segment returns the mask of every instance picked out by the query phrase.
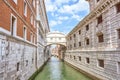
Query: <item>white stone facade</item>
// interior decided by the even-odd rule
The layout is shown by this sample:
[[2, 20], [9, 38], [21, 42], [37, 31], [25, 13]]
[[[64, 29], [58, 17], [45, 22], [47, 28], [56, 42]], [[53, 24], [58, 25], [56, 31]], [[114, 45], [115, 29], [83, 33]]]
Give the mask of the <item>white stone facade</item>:
[[[25, 42], [20, 40], [21, 39], [14, 38], [6, 35], [0, 34], [0, 80], [20, 80], [18, 79], [23, 80], [27, 80], [33, 73], [34, 72], [36, 71], [35, 61], [36, 47], [35, 45], [31, 44]], [[19, 65], [16, 64], [18, 63]], [[17, 69], [18, 67], [18, 71]]]
[[44, 2], [44, 0], [40, 0], [38, 1], [37, 2], [37, 52], [36, 56], [37, 60], [36, 58], [37, 62], [37, 68], [39, 68], [47, 61], [50, 56], [48, 55], [50, 54], [49, 51], [50, 53], [49, 49], [50, 51], [50, 46], [46, 46], [47, 42], [46, 41], [46, 34], [50, 31], [49, 28], [49, 27], [46, 14], [46, 10]]
[[47, 44], [47, 45], [56, 44], [57, 44], [60, 45], [58, 44], [66, 46], [66, 39], [64, 34], [60, 32], [56, 31], [52, 32], [47, 33], [47, 38], [46, 36]]
[[[25, 21], [24, 18], [19, 15], [19, 14], [13, 7], [9, 2], [14, 3], [12, 0], [10, 1], [3, 0], [0, 4], [3, 5], [7, 4], [7, 7], [11, 9], [9, 10], [13, 10], [11, 14], [10, 15], [14, 13], [21, 18], [20, 19], [25, 23], [24, 25], [20, 24], [15, 24], [18, 25], [14, 27], [16, 29], [14, 30], [13, 31], [13, 27], [2, 25], [2, 27], [0, 26], [0, 80], [28, 80], [33, 74], [36, 71], [48, 60], [49, 56], [49, 46], [46, 47], [46, 33], [49, 32], [49, 27], [47, 19], [45, 7], [44, 0], [20, 0], [21, 2], [18, 3], [21, 3], [24, 1], [27, 3], [27, 6], [30, 10], [25, 10], [26, 12], [31, 10], [30, 14], [31, 15], [23, 15], [30, 18], [28, 20], [30, 24], [31, 25], [27, 24], [27, 17]], [[15, 23], [21, 23], [18, 17], [14, 17], [16, 18]], [[3, 23], [4, 21], [0, 23], [0, 25], [2, 24], [13, 24], [9, 20], [8, 23]], [[21, 6], [20, 8], [17, 3], [16, 4], [15, 8], [20, 10]], [[17, 29], [22, 26], [24, 26], [23, 28]], [[2, 15], [1, 14], [0, 19], [4, 16]], [[8, 27], [10, 27], [10, 30], [7, 30]], [[30, 2], [34, 3], [33, 4], [32, 6]], [[6, 22], [6, 19], [10, 19], [9, 18], [5, 18], [5, 20]], [[34, 6], [35, 10], [33, 10], [33, 8]], [[24, 6], [25, 4], [24, 5], [20, 4], [20, 5]], [[6, 14], [10, 11], [6, 12]], [[16, 33], [20, 33], [19, 35]], [[3, 14], [5, 14], [1, 12], [3, 11], [0, 12]], [[17, 2], [19, 1], [17, 0]], [[22, 13], [21, 11], [20, 13]], [[32, 14], [33, 12], [33, 16]], [[6, 7], [5, 8], [6, 10]], [[14, 20], [13, 21], [14, 23]], [[13, 35], [14, 34], [16, 35]]]
[[[87, 72], [102, 79], [103, 80], [119, 80], [120, 62], [120, 41], [119, 37], [120, 35], [118, 30], [120, 29], [120, 12], [117, 12], [117, 10], [116, 5], [120, 3], [120, 1], [118, 0], [99, 0], [99, 2], [97, 3], [93, 2], [97, 0], [87, 0], [91, 5], [91, 3], [95, 3], [95, 6], [89, 7], [91, 8], [91, 12], [75, 27], [67, 36], [67, 48], [65, 60], [70, 63], [83, 70], [86, 72]], [[101, 59], [102, 61], [100, 62], [103, 67], [102, 68], [98, 66], [98, 64]], [[86, 64], [86, 58], [89, 58], [89, 64]], [[99, 19], [101, 15], [102, 16], [100, 24], [98, 19], [98, 17]], [[78, 61], [79, 56], [81, 56], [81, 61]], [[99, 37], [99, 35], [102, 35], [102, 37]], [[72, 57], [69, 56], [72, 55]], [[74, 58], [75, 55], [75, 60]], [[102, 42], [101, 40], [102, 38]]]

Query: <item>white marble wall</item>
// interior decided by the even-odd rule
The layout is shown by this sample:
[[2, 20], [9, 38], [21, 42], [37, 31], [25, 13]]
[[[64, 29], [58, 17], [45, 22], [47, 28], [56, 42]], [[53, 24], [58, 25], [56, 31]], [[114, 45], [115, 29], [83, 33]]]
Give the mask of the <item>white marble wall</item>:
[[[81, 70], [82, 70], [90, 74], [91, 74], [96, 77], [100, 78], [102, 80], [119, 80], [120, 78], [120, 54], [119, 56], [120, 51], [67, 51], [65, 55], [66, 55], [65, 57], [65, 61], [75, 66]], [[99, 66], [98, 65], [98, 59], [100, 59], [104, 60], [104, 68], [103, 68]], [[90, 62], [89, 64], [87, 63], [86, 62], [86, 57], [88, 57]], [[81, 61], [79, 60], [79, 56], [81, 56]], [[73, 58], [70, 58], [70, 54], [72, 57]], [[77, 59], [74, 59], [74, 55], [76, 58]]]
[[[77, 56], [77, 60], [72, 59], [66, 56], [65, 59], [66, 61], [79, 68], [89, 73], [94, 75], [95, 76], [99, 77], [103, 80], [120, 80], [120, 39], [118, 38], [119, 36], [117, 30], [120, 29], [120, 11], [118, 14], [116, 8], [116, 4], [120, 2], [119, 0], [102, 0], [102, 3], [96, 8], [92, 11], [78, 24], [76, 28], [70, 32], [67, 36], [67, 43], [68, 51], [66, 51], [66, 55], [68, 55]], [[98, 59], [103, 59], [104, 61], [104, 66], [106, 67], [102, 68], [98, 67]], [[97, 33], [102, 32], [104, 41], [99, 43]], [[102, 16], [102, 21], [99, 25], [97, 22], [97, 19], [101, 14]], [[85, 61], [87, 56], [88, 57], [90, 58], [90, 64], [86, 64]], [[89, 38], [89, 45], [86, 45], [85, 40], [86, 37]], [[81, 56], [82, 60], [83, 61], [79, 61], [78, 59], [78, 56]], [[89, 29], [87, 32], [86, 28], [86, 25], [89, 25]], [[90, 17], [90, 15], [94, 15], [92, 14], [97, 13], [92, 17]], [[74, 34], [76, 34], [76, 38], [74, 40]], [[104, 8], [103, 8], [100, 7], [104, 5], [105, 5]], [[81, 34], [79, 34], [79, 30], [81, 30]], [[81, 42], [81, 46], [79, 46], [79, 42]], [[76, 47], [74, 47], [74, 43], [76, 43]], [[70, 45], [72, 45], [72, 49], [70, 49]], [[72, 40], [70, 40], [70, 37], [72, 37]], [[101, 8], [101, 10], [99, 9]]]
[[[0, 34], [0, 80], [15, 80], [17, 78], [21, 80], [26, 80], [34, 73], [36, 69], [35, 68], [35, 58], [36, 50], [36, 46], [35, 46], [31, 44], [26, 43], [18, 39], [16, 39], [12, 37], [10, 37]], [[19, 71], [17, 71], [17, 64], [19, 61]]]

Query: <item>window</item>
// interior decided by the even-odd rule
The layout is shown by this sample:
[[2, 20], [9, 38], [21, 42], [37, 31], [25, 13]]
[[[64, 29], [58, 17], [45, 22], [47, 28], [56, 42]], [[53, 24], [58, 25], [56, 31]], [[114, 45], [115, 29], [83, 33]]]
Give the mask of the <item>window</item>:
[[100, 15], [97, 19], [98, 24], [102, 23], [102, 15]]
[[76, 43], [74, 43], [74, 47], [76, 47]]
[[31, 36], [30, 39], [31, 37], [30, 41], [33, 42], [33, 34], [31, 32]]
[[17, 0], [13, 0], [16, 4], [17, 4]]
[[17, 71], [19, 71], [19, 67], [20, 63], [18, 61], [17, 66]]
[[86, 63], [90, 63], [88, 56], [86, 59]]
[[23, 29], [23, 37], [25, 41], [27, 36], [27, 31], [25, 26]]
[[27, 16], [27, 4], [25, 0], [24, 1], [24, 15]]
[[81, 30], [79, 30], [79, 34], [81, 34]]
[[120, 62], [118, 62], [118, 64], [117, 71], [119, 75], [120, 73]]
[[81, 61], [81, 56], [77, 57], [79, 58], [79, 61]]
[[76, 56], [74, 56], [74, 60], [76, 60]]
[[117, 4], [116, 5], [116, 10], [118, 14], [120, 11], [120, 3], [119, 3]]
[[26, 66], [28, 66], [28, 60], [26, 60]]
[[13, 15], [11, 18], [11, 35], [15, 36], [16, 35], [16, 31], [17, 21], [15, 17]]
[[89, 45], [89, 40], [90, 39], [86, 38], [86, 45]]
[[90, 30], [89, 29], [89, 25], [86, 25], [86, 31]]
[[76, 37], [75, 33], [74, 35], [74, 39]]
[[120, 29], [117, 29], [118, 40], [119, 38], [120, 40]]
[[103, 34], [99, 34], [101, 35], [98, 35], [98, 42], [101, 43], [99, 42], [104, 42], [104, 39]]
[[98, 66], [104, 68], [104, 60], [100, 59], [98, 59]]
[[81, 42], [79, 42], [79, 46], [81, 46]]

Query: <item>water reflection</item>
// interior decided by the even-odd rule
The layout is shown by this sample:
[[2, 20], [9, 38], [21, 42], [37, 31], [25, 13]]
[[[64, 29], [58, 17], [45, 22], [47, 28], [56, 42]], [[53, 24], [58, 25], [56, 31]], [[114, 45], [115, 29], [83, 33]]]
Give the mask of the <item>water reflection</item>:
[[58, 58], [54, 57], [53, 56], [41, 72], [36, 76], [35, 80], [93, 80], [88, 77], [80, 73], [69, 66], [60, 61]]

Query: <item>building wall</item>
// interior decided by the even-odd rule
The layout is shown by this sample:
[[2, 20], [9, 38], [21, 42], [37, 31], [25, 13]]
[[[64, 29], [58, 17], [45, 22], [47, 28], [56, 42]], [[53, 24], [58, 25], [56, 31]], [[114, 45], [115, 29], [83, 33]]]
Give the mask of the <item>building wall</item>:
[[[25, 42], [20, 40], [20, 39], [15, 38], [2, 34], [0, 34], [0, 53], [1, 51], [0, 56], [0, 80], [16, 80], [14, 79], [27, 80], [33, 73], [33, 71], [34, 73], [36, 69], [35, 66], [35, 58], [36, 50], [36, 46]], [[16, 64], [19, 63], [19, 65]], [[18, 67], [18, 71], [17, 69]]]
[[49, 57], [50, 52], [49, 54], [50, 46], [45, 46], [47, 45], [46, 42], [47, 44], [46, 40], [46, 36], [47, 32], [51, 31], [49, 29], [49, 27], [46, 14], [46, 9], [45, 11], [46, 8], [45, 7], [44, 0], [41, 0], [37, 1], [37, 68], [41, 67], [48, 59], [50, 56]]
[[[83, 63], [80, 62], [75, 60], [70, 60], [73, 58], [66, 58], [66, 62], [67, 61], [72, 64], [77, 66], [78, 68], [82, 69], [87, 72], [99, 77], [99, 76], [105, 80], [109, 79], [113, 80], [117, 80], [119, 79], [118, 74], [119, 76], [119, 66], [118, 66], [120, 61], [118, 57], [116, 56], [119, 56], [120, 48], [120, 42], [118, 30], [120, 29], [120, 19], [119, 21], [120, 14], [117, 10], [116, 6], [120, 1], [116, 0], [100, 0], [99, 3], [99, 5], [95, 4], [94, 8], [92, 8], [93, 6], [89, 7], [91, 8], [93, 9], [71, 32], [67, 35], [67, 49], [66, 54], [67, 56], [72, 55], [78, 56], [81, 55], [83, 59], [82, 58]], [[97, 60], [100, 59], [104, 60], [104, 68], [101, 68], [97, 67]], [[85, 64], [85, 57], [91, 58], [90, 59], [90, 64]], [[100, 35], [103, 34], [103, 38], [101, 39], [104, 41], [98, 41], [100, 40], [98, 36]], [[101, 14], [102, 16], [102, 20], [99, 24], [98, 18], [100, 17]], [[86, 39], [89, 39], [89, 43], [87, 46]], [[91, 3], [96, 0], [89, 0], [89, 3]], [[88, 28], [86, 29], [87, 24], [89, 28], [88, 30]], [[79, 30], [81, 31], [79, 35]], [[78, 43], [81, 42], [81, 44]], [[73, 53], [72, 51], [73, 49]], [[78, 66], [77, 64], [78, 62]]]
[[[38, 22], [37, 16], [43, 16], [39, 14], [37, 9], [41, 5], [36, 3], [38, 2], [39, 4], [41, 0], [0, 0], [0, 40], [0, 80], [28, 80], [29, 77], [40, 67], [41, 67], [48, 58], [49, 57], [48, 55], [44, 56], [45, 41], [45, 35], [46, 33], [44, 29], [43, 31], [43, 28], [47, 29], [49, 33], [49, 26], [41, 26], [41, 21], [39, 20]], [[45, 24], [47, 24], [45, 20], [47, 20], [46, 14], [44, 10], [45, 19], [46, 18], [43, 22]], [[45, 8], [44, 4], [43, 6], [42, 4], [41, 7]], [[37, 33], [39, 32], [37, 31], [41, 31], [41, 34]], [[42, 35], [44, 38], [40, 38]], [[38, 29], [38, 27], [40, 27], [39, 30]], [[49, 50], [49, 49], [50, 48], [46, 49]], [[45, 61], [44, 59], [45, 56]], [[39, 6], [37, 6], [38, 4]]]

